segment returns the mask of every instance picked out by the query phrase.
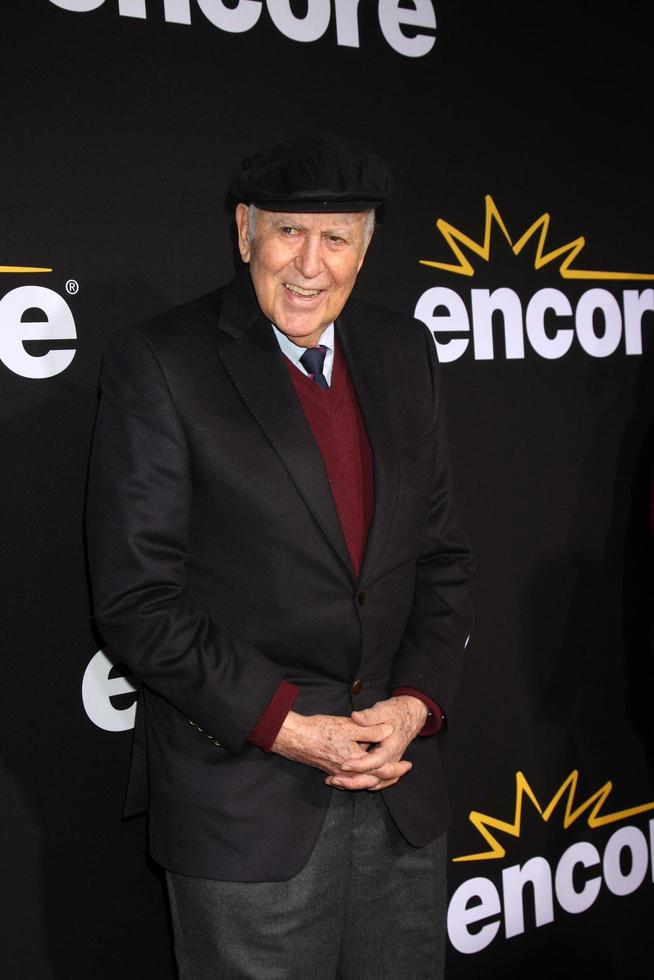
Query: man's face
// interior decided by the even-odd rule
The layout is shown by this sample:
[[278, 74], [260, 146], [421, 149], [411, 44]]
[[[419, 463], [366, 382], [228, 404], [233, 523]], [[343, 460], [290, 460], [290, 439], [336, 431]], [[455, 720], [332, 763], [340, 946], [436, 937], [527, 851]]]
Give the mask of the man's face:
[[300, 347], [316, 346], [323, 329], [340, 314], [351, 292], [363, 261], [368, 242], [365, 213], [281, 213], [257, 210], [254, 243], [248, 240], [247, 226], [248, 208], [240, 203], [236, 210], [240, 254], [244, 261], [250, 264], [251, 278], [260, 308], [276, 327]]

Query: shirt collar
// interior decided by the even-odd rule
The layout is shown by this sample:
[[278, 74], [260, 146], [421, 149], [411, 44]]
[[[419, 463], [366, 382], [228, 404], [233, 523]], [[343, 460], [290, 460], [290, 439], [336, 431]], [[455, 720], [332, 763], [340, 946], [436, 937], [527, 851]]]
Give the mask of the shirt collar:
[[[300, 361], [301, 357], [306, 349], [295, 344], [273, 324], [271, 324], [281, 350], [287, 357], [304, 375], [308, 377], [308, 373]], [[323, 373], [329, 385], [331, 385], [334, 353], [334, 323], [330, 323], [321, 334], [318, 344], [326, 348], [325, 360], [323, 366]]]

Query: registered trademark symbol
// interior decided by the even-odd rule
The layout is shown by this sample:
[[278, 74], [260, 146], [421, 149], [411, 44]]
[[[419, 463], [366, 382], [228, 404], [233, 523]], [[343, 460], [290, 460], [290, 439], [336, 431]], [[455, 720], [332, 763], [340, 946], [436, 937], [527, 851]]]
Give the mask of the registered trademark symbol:
[[72, 295], [76, 294], [79, 290], [79, 285], [77, 281], [73, 279], [69, 279], [66, 283], [65, 287], [68, 294]]

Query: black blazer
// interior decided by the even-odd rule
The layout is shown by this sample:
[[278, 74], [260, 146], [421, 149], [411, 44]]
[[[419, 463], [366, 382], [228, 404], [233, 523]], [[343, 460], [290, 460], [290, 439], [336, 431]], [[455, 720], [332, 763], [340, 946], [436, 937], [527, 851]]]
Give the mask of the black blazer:
[[[147, 750], [150, 845], [153, 857], [173, 872], [235, 880], [283, 880], [300, 871], [315, 844], [332, 791], [321, 772], [249, 745], [245, 740], [284, 677], [301, 688], [295, 711], [346, 715], [386, 697], [394, 687], [410, 685], [430, 695], [449, 714], [471, 620], [469, 598], [471, 555], [454, 510], [434, 343], [424, 327], [409, 318], [350, 300], [336, 326], [374, 454], [375, 507], [360, 576], [355, 579], [320, 454], [302, 411], [272, 329], [259, 310], [246, 274], [222, 290], [113, 336], [105, 357], [90, 474], [87, 527], [98, 626], [113, 652], [142, 681], [138, 728], [144, 732]], [[407, 751], [413, 770], [382, 795], [397, 825], [412, 844], [423, 845], [444, 830], [449, 814], [436, 737], [417, 738]], [[189, 723], [189, 719], [221, 743], [218, 747]], [[360, 676], [364, 688], [353, 696], [351, 682]]]

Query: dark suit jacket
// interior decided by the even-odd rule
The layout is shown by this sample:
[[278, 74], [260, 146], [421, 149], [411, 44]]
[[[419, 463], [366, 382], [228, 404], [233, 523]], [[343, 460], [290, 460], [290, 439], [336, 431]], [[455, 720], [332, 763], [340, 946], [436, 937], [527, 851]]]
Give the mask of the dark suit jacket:
[[[375, 507], [360, 576], [355, 580], [323, 465], [269, 323], [260, 313], [247, 276], [241, 276], [224, 289], [113, 337], [104, 360], [101, 400], [92, 453], [87, 521], [97, 621], [112, 651], [143, 682], [139, 713], [147, 744], [151, 854], [168, 869], [192, 875], [237, 880], [274, 880], [292, 877], [305, 863], [318, 836], [332, 790], [324, 785], [324, 773], [250, 746], [246, 739], [283, 678], [300, 686], [297, 712], [345, 715], [387, 697], [394, 687], [410, 685], [428, 694], [449, 714], [469, 628], [470, 553], [454, 512], [435, 347], [426, 328], [407, 317], [351, 301], [335, 324], [374, 452]], [[448, 808], [436, 737], [417, 738], [407, 751], [413, 770], [382, 795], [396, 823], [411, 844], [424, 845], [446, 828]], [[220, 741], [220, 748], [198, 733], [188, 718]], [[362, 692], [353, 696], [350, 685], [360, 676]]]

